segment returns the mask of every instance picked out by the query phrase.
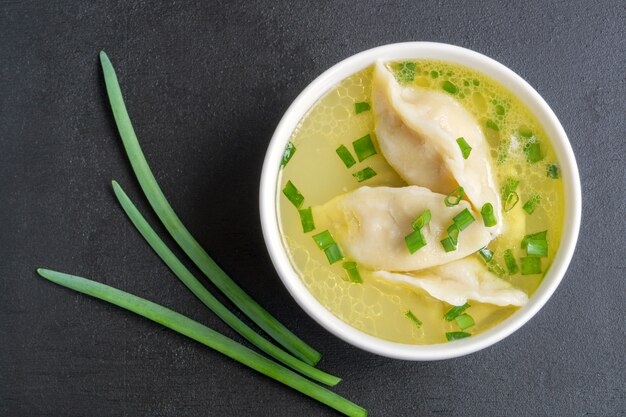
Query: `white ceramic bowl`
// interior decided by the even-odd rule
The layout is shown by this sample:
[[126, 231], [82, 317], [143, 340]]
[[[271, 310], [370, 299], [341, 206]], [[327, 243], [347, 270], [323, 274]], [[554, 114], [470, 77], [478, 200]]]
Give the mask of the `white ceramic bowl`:
[[[295, 100], [283, 116], [270, 142], [264, 163], [260, 187], [260, 210], [263, 233], [268, 250], [274, 265], [285, 286], [296, 301], [312, 318], [329, 331], [349, 343], [362, 349], [384, 356], [408, 360], [438, 360], [456, 357], [472, 353], [498, 342], [518, 329], [538, 312], [554, 292], [564, 275], [573, 255], [578, 235], [581, 215], [581, 190], [578, 169], [570, 143], [558, 119], [543, 98], [525, 81], [510, 69], [492, 59], [471, 50], [446, 44], [425, 42], [410, 42], [382, 46], [359, 53], [340, 62], [315, 79]], [[280, 236], [276, 204], [278, 172], [283, 151], [295, 127], [316, 101], [343, 79], [379, 60], [392, 61], [407, 59], [433, 59], [453, 62], [478, 70], [504, 85], [519, 97], [535, 114], [551, 140], [561, 168], [565, 199], [565, 223], [560, 245], [552, 264], [539, 287], [525, 306], [497, 326], [475, 336], [450, 343], [431, 345], [414, 345], [395, 343], [369, 335], [352, 327], [335, 316], [316, 300], [306, 288], [292, 267]]]

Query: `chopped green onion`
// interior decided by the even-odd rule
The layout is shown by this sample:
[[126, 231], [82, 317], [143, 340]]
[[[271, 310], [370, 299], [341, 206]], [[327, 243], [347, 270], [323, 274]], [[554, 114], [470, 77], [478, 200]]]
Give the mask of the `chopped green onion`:
[[306, 233], [311, 231], [315, 229], [315, 226], [311, 207], [307, 208], [298, 210], [300, 216], [301, 224], [303, 229], [303, 233]]
[[349, 168], [356, 164], [356, 162], [354, 158], [348, 149], [348, 148], [343, 145], [342, 145], [336, 149], [336, 152], [346, 167]]
[[541, 269], [541, 258], [537, 257], [520, 257], [521, 267], [521, 275], [527, 275], [538, 274], [542, 272]]
[[429, 209], [427, 209], [427, 210], [417, 217], [412, 223], [412, 228], [416, 230], [424, 228], [428, 224], [431, 219], [431, 213]]
[[412, 310], [407, 310], [407, 312], [405, 314], [406, 317], [410, 320], [419, 328], [423, 324], [422, 321], [417, 318], [411, 311]]
[[439, 72], [437, 71], [431, 71], [430, 74], [431, 78], [435, 79], [438, 78], [439, 74]]
[[527, 255], [530, 256], [545, 257], [548, 253], [548, 244], [547, 240], [543, 239], [529, 239], [526, 243], [526, 247]]
[[358, 270], [357, 263], [355, 262], [343, 262], [342, 266], [346, 271], [348, 275], [350, 281], [354, 283], [362, 283], [363, 281], [361, 276]]
[[367, 102], [356, 102], [355, 105], [355, 114], [357, 114], [371, 110], [370, 109], [370, 104]]
[[397, 76], [401, 81], [410, 82], [414, 80], [416, 72], [416, 64], [413, 62], [402, 62], [398, 64], [397, 73], [396, 71]]
[[469, 315], [467, 314], [462, 314], [454, 318], [457, 323], [462, 331], [468, 328], [473, 326], [475, 323], [474, 319]]
[[304, 202], [304, 198], [303, 196], [292, 182], [289, 180], [285, 186], [282, 191], [286, 197], [296, 208], [300, 208]]
[[491, 227], [496, 225], [497, 223], [494, 213], [493, 205], [490, 203], [485, 203], [482, 208], [481, 210], [481, 214], [483, 219], [484, 225], [487, 227]]
[[512, 275], [516, 274], [519, 270], [519, 269], [512, 251], [511, 249], [508, 249], [504, 251], [503, 255], [506, 266], [510, 275]]
[[459, 146], [462, 153], [462, 155], [464, 159], [468, 159], [469, 156], [471, 152], [472, 148], [466, 141], [463, 137], [460, 137], [456, 139], [456, 141]]
[[335, 385], [339, 379], [319, 371], [310, 365], [297, 359], [275, 345], [257, 333], [234, 314], [207, 290], [202, 284], [184, 265], [155, 232], [117, 182], [113, 180], [112, 185], [116, 196], [125, 213], [149, 245], [186, 287], [212, 311], [235, 331], [263, 351], [292, 368], [321, 382], [331, 385]]
[[426, 246], [427, 242], [421, 230], [422, 229], [414, 229], [409, 235], [405, 236], [405, 242], [408, 249], [411, 254], [415, 253], [416, 251], [425, 246]]
[[515, 180], [517, 179], [511, 177], [507, 177], [504, 184], [501, 189], [501, 194], [503, 202], [504, 201], [506, 201], [510, 194], [516, 191], [517, 187], [519, 184], [519, 180]]
[[296, 147], [295, 146], [292, 142], [288, 142], [287, 146], [286, 146], [282, 157], [281, 164], [280, 163], [281, 168], [284, 168], [291, 158], [292, 158], [296, 151]]
[[465, 305], [459, 306], [455, 306], [449, 310], [449, 311], [444, 314], [444, 319], [447, 321], [451, 321], [453, 320], [460, 315], [467, 309], [472, 306], [468, 303], [463, 304]]
[[456, 94], [458, 91], [458, 87], [450, 81], [447, 80], [443, 82], [442, 85], [443, 90], [444, 90], [451, 94]]
[[335, 243], [334, 243], [328, 247], [324, 250], [326, 256], [330, 264], [333, 264], [338, 261], [343, 259], [344, 257], [342, 252], [339, 246]]
[[521, 136], [527, 138], [531, 138], [533, 135], [533, 133], [531, 129], [527, 126], [520, 126], [519, 128], [519, 132]]
[[317, 245], [319, 249], [324, 250], [331, 246], [331, 245], [335, 244], [335, 242], [332, 236], [328, 230], [326, 230], [322, 232], [312, 236]]
[[40, 268], [37, 271], [40, 276], [59, 285], [104, 301], [122, 308], [153, 321], [178, 333], [197, 341], [214, 350], [300, 392], [345, 414], [351, 416], [366, 417], [367, 411], [332, 392], [314, 383], [252, 350], [212, 329], [174, 311], [145, 299], [103, 284], [80, 277]]
[[488, 271], [493, 273], [500, 277], [504, 276], [506, 272], [495, 260], [491, 260], [491, 261], [487, 263], [487, 269]]
[[493, 120], [489, 119], [486, 123], [486, 127], [496, 131], [499, 131], [499, 127]]
[[[444, 202], [447, 207], [452, 207], [458, 205], [462, 199], [465, 194], [464, 191], [463, 187], [459, 186], [451, 192], [444, 198]], [[454, 197], [454, 200], [449, 200]]]
[[507, 197], [505, 202], [504, 204], [504, 208], [505, 212], [508, 212], [514, 208], [519, 201], [519, 195], [515, 192], [511, 192]]
[[539, 161], [543, 159], [543, 157], [541, 154], [541, 150], [540, 143], [538, 142], [533, 142], [529, 144], [528, 144], [525, 149], [526, 158], [529, 163], [534, 163]]
[[460, 231], [460, 230], [459, 226], [455, 223], [454, 223], [450, 226], [449, 226], [447, 230], [448, 236], [454, 244], [455, 248], [458, 242], [458, 238]]
[[377, 154], [376, 150], [371, 139], [371, 136], [368, 134], [356, 140], [352, 143], [356, 155], [359, 162], [361, 162], [369, 157]]
[[456, 251], [457, 247], [457, 242], [449, 236], [448, 236], [443, 239], [440, 242], [446, 252]]
[[452, 341], [465, 338], [471, 336], [471, 334], [466, 332], [447, 332], [446, 335], [446, 337], [448, 341]]
[[453, 218], [454, 223], [458, 225], [460, 231], [462, 231], [475, 221], [475, 219], [468, 209], [466, 208], [463, 210]]
[[496, 105], [495, 110], [497, 115], [504, 115], [505, 113], [505, 108], [501, 105]]
[[558, 165], [554, 163], [547, 165], [547, 176], [553, 179], [558, 179], [560, 176], [560, 169]]
[[529, 199], [523, 206], [523, 210], [527, 212], [529, 215], [533, 213], [539, 204], [540, 204], [541, 198], [538, 194], [532, 194]]
[[234, 282], [215, 262], [192, 236], [178, 217], [165, 197], [152, 173], [139, 144], [126, 108], [124, 102], [115, 71], [106, 53], [100, 51], [100, 58], [108, 96], [116, 124], [131, 165], [142, 189], [151, 206], [172, 237], [200, 270], [245, 314], [254, 322], [290, 352], [302, 360], [310, 364], [316, 364], [321, 359], [321, 354], [305, 343], [272, 316]]
[[482, 247], [484, 248], [479, 249], [478, 253], [479, 253], [481, 257], [486, 261], [484, 262], [489, 262], [493, 259], [494, 253], [488, 248], [486, 247]]
[[527, 248], [527, 244], [529, 240], [547, 240], [547, 230], [543, 230], [545, 231], [538, 232], [524, 236], [523, 241], [522, 239], [521, 245], [522, 249], [526, 250]]
[[377, 173], [370, 167], [366, 167], [366, 168], [357, 172], [352, 174], [357, 180], [359, 183], [369, 179], [377, 175]]

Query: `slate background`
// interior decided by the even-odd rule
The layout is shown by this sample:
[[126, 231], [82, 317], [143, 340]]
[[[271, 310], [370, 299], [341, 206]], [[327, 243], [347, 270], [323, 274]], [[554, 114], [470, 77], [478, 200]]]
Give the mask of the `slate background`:
[[[34, 268], [44, 266], [90, 277], [168, 305], [227, 334], [233, 334], [180, 285], [129, 224], [114, 199], [109, 182], [115, 177], [156, 224], [130, 171], [107, 104], [97, 58], [97, 51], [105, 48], [115, 64], [138, 135], [162, 188], [187, 226], [214, 257], [238, 282], [283, 322], [326, 354], [321, 367], [346, 378], [335, 390], [369, 409], [372, 416], [613, 416], [626, 415], [626, 259], [624, 224], [626, 177], [626, 2], [614, 1], [356, 2], [320, 2], [90, 1], [3, 1], [0, 9], [0, 416], [331, 416], [337, 413], [201, 346], [145, 320], [37, 278]], [[554, 109], [568, 133], [578, 159], [583, 189], [583, 222], [576, 255], [561, 286], [542, 311], [518, 332], [491, 348], [463, 358], [433, 363], [411, 363], [382, 358], [354, 349], [320, 328], [297, 307], [280, 283], [264, 248], [257, 210], [259, 177], [265, 148], [280, 117], [297, 94], [321, 72], [347, 56], [378, 45], [409, 40], [442, 41], [470, 48], [497, 59], [527, 79]]]

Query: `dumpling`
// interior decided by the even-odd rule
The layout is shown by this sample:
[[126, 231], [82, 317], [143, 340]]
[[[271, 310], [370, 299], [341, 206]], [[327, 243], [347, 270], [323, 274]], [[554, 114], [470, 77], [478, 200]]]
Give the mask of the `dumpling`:
[[[316, 224], [320, 230], [328, 229], [340, 246], [350, 258], [370, 268], [397, 271], [413, 271], [440, 265], [466, 256], [487, 245], [491, 237], [477, 213], [473, 211], [469, 203], [463, 200], [455, 207], [446, 207], [444, 200], [445, 196], [417, 186], [410, 186], [398, 188], [363, 186], [352, 192], [336, 197], [324, 205], [313, 208]], [[446, 253], [439, 241], [447, 237], [447, 229], [453, 222], [452, 218], [467, 207], [476, 220], [459, 234], [457, 250]], [[428, 208], [433, 216], [423, 231], [427, 244], [411, 255], [405, 243], [405, 236], [412, 232], [412, 222]]]
[[[463, 187], [468, 199], [478, 211], [487, 201], [493, 205], [497, 224], [489, 229], [493, 237], [502, 231], [502, 211], [500, 199], [490, 165], [486, 140], [479, 126], [470, 113], [458, 102], [448, 94], [414, 87], [401, 86], [396, 80], [392, 72], [379, 61], [375, 66], [372, 91], [374, 109], [376, 117], [376, 133], [381, 151], [389, 163], [408, 184], [426, 187], [433, 191], [447, 195], [459, 185]], [[455, 140], [462, 136], [472, 148], [471, 152], [467, 160], [463, 158], [460, 148]]]
[[424, 290], [433, 297], [456, 306], [462, 305], [470, 300], [502, 306], [512, 305], [517, 306], [525, 305], [528, 300], [528, 295], [511, 284], [489, 272], [479, 260], [472, 258], [465, 258], [440, 266], [425, 270], [413, 272], [407, 274], [384, 271], [376, 271], [371, 274], [376, 277], [393, 283], [397, 283]]

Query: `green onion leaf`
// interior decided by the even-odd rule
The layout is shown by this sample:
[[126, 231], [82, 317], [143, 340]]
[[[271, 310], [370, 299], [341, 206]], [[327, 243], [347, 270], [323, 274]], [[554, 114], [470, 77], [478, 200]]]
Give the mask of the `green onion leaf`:
[[174, 311], [145, 299], [103, 284], [80, 277], [40, 268], [37, 271], [40, 276], [59, 285], [104, 301], [122, 308], [153, 321], [180, 334], [192, 339], [214, 350], [308, 396], [349, 416], [360, 417], [367, 417], [367, 411], [334, 393], [314, 383], [216, 331]]
[[519, 269], [512, 251], [511, 249], [508, 249], [504, 251], [503, 255], [506, 266], [508, 271], [510, 275], [512, 275], [516, 274], [519, 270]]
[[476, 324], [474, 320], [470, 315], [466, 314], [462, 314], [454, 318], [457, 323], [462, 331]]
[[315, 229], [315, 226], [311, 207], [307, 207], [309, 208], [298, 210], [300, 216], [301, 224], [303, 229], [303, 233], [306, 233], [311, 231]]
[[472, 148], [466, 141], [463, 137], [460, 137], [456, 139], [456, 141], [459, 146], [462, 153], [462, 155], [464, 159], [468, 159], [469, 156], [471, 152]]
[[560, 169], [558, 164], [554, 163], [547, 165], [547, 176], [553, 179], [558, 179], [560, 176]]
[[331, 246], [331, 245], [335, 244], [335, 242], [332, 236], [328, 230], [326, 230], [322, 232], [313, 236], [313, 238], [317, 245], [319, 249], [324, 250]]
[[499, 131], [499, 127], [493, 120], [489, 119], [486, 123], [486, 127], [496, 131]]
[[343, 145], [342, 145], [336, 149], [336, 152], [346, 167], [349, 168], [356, 164], [356, 162], [354, 158], [348, 149]]
[[519, 195], [515, 192], [511, 192], [506, 199], [504, 204], [504, 208], [505, 212], [508, 212], [514, 208], [519, 201]]
[[281, 168], [284, 168], [291, 158], [292, 158], [296, 151], [296, 147], [295, 146], [292, 142], [288, 142], [287, 147], [286, 145], [281, 161], [281, 165], [280, 163]]
[[523, 250], [527, 250], [527, 244], [529, 240], [547, 240], [547, 230], [543, 230], [545, 231], [538, 232], [533, 234], [527, 235], [524, 237], [521, 243], [521, 247]]
[[526, 155], [526, 158], [529, 163], [534, 163], [539, 161], [543, 159], [541, 152], [540, 142], [532, 142], [526, 146], [524, 150]]
[[377, 173], [370, 167], [366, 167], [366, 168], [357, 172], [352, 174], [357, 180], [359, 183], [369, 179], [377, 175]]
[[427, 210], [417, 217], [412, 223], [412, 228], [415, 230], [424, 228], [430, 222], [431, 218], [431, 213], [429, 209], [427, 209]]
[[527, 255], [529, 256], [544, 257], [548, 255], [548, 244], [547, 240], [535, 239], [529, 239], [526, 243], [526, 247]]
[[409, 310], [406, 311], [405, 316], [415, 324], [418, 328], [422, 326], [423, 323]]
[[454, 223], [458, 226], [460, 231], [462, 231], [475, 221], [475, 219], [468, 209], [466, 208], [463, 210], [453, 218]]
[[443, 82], [442, 85], [443, 90], [444, 90], [451, 94], [456, 94], [458, 91], [458, 87], [450, 81], [447, 80]]
[[416, 72], [416, 64], [413, 62], [402, 62], [398, 64], [396, 75], [400, 81], [410, 82], [414, 80]]
[[501, 105], [496, 105], [495, 108], [496, 114], [499, 115], [504, 115], [505, 113], [505, 108]]
[[481, 210], [481, 214], [483, 219], [484, 225], [487, 227], [491, 227], [496, 225], [497, 223], [494, 212], [493, 205], [490, 203], [485, 203], [482, 208]]
[[449, 226], [447, 230], [448, 236], [454, 244], [455, 248], [458, 242], [458, 238], [460, 231], [460, 230], [459, 226], [455, 223], [454, 223], [450, 226]]
[[354, 150], [359, 162], [363, 161], [369, 157], [377, 154], [376, 150], [371, 139], [371, 136], [368, 134], [356, 140], [352, 143]]
[[444, 314], [444, 319], [447, 321], [451, 321], [453, 320], [460, 315], [467, 309], [472, 306], [468, 303], [463, 304], [465, 305], [459, 306], [455, 306], [449, 310], [449, 311]]
[[285, 186], [282, 191], [286, 197], [296, 208], [300, 208], [304, 202], [304, 198], [303, 196], [292, 182], [289, 180]]
[[456, 251], [457, 247], [457, 242], [454, 240], [449, 236], [447, 236], [447, 237], [441, 240], [440, 242], [446, 252]]
[[538, 274], [542, 272], [541, 269], [541, 258], [537, 257], [520, 257], [521, 267], [521, 275], [527, 275]]
[[302, 360], [310, 364], [315, 364], [321, 359], [321, 354], [305, 343], [290, 331], [264, 309], [231, 279], [215, 262], [192, 236], [178, 217], [165, 197], [152, 173], [139, 144], [126, 108], [124, 102], [115, 71], [107, 55], [101, 50], [100, 58], [108, 96], [116, 124], [125, 149], [134, 172], [145, 195], [153, 209], [172, 237], [200, 270], [246, 315], [261, 328], [290, 352]]
[[478, 252], [479, 253], [482, 258], [483, 258], [485, 262], [489, 262], [493, 259], [494, 253], [489, 248], [485, 247], [481, 248]]
[[355, 114], [359, 114], [370, 110], [370, 104], [367, 102], [356, 102], [355, 105]]
[[452, 207], [458, 205], [465, 194], [464, 191], [463, 187], [459, 186], [451, 192], [444, 198], [444, 202], [447, 207]]
[[354, 283], [362, 283], [363, 281], [361, 276], [358, 270], [357, 263], [355, 262], [343, 262], [342, 266], [346, 271], [350, 281]]
[[495, 260], [492, 260], [487, 263], [487, 270], [492, 273], [500, 277], [504, 276], [506, 272]]
[[515, 192], [519, 184], [519, 180], [515, 180], [517, 179], [511, 177], [507, 177], [504, 184], [501, 189], [501, 196], [503, 201], [506, 201], [510, 194]]
[[411, 254], [415, 253], [416, 251], [425, 246], [426, 246], [427, 242], [421, 230], [422, 229], [414, 229], [409, 235], [405, 236], [405, 242], [408, 249]]
[[519, 128], [519, 132], [522, 137], [527, 138], [531, 138], [533, 135], [533, 133], [531, 129], [527, 126], [520, 126]]
[[471, 334], [466, 332], [447, 332], [446, 335], [446, 337], [448, 341], [452, 341], [465, 338], [471, 336]]
[[343, 259], [344, 257], [342, 252], [339, 246], [335, 243], [334, 243], [328, 247], [324, 250], [326, 256], [330, 264], [333, 264], [338, 261]]
[[524, 211], [526, 211], [529, 215], [533, 213], [541, 201], [541, 197], [537, 194], [532, 194], [527, 202], [522, 207]]

